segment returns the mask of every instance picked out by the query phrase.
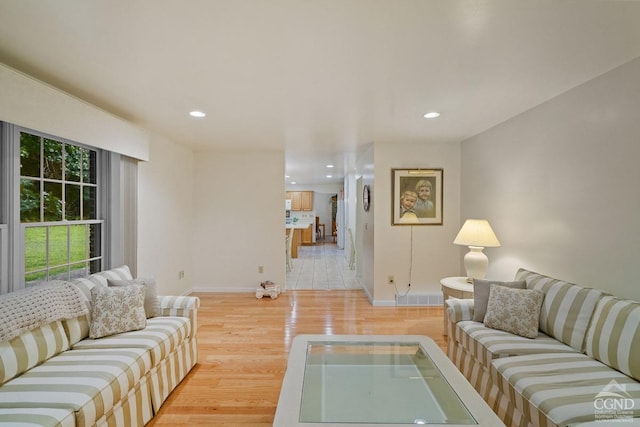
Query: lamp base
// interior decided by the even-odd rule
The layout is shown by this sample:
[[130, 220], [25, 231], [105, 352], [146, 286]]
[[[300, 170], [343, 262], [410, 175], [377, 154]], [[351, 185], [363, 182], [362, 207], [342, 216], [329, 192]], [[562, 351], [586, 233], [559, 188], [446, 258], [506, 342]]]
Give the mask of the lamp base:
[[480, 279], [484, 279], [488, 266], [488, 257], [483, 252], [484, 247], [473, 246], [469, 246], [469, 252], [464, 257], [464, 265], [467, 275], [467, 282], [472, 283], [474, 278]]

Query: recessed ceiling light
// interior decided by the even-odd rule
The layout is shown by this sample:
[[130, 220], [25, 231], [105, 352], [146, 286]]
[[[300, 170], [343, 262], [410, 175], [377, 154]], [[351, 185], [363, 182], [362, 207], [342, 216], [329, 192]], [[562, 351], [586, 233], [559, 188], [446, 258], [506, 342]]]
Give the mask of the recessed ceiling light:
[[440, 114], [441, 113], [433, 111], [435, 112], [429, 112], [425, 114], [424, 115], [425, 118], [429, 119], [436, 118], [440, 116]]
[[332, 168], [335, 166], [332, 164], [327, 164], [326, 167], [328, 168]]
[[296, 184], [296, 181], [292, 181], [291, 184]]
[[285, 175], [286, 180], [287, 179], [291, 177], [289, 175]]
[[202, 118], [206, 116], [206, 115], [204, 112], [195, 110], [190, 112], [189, 115], [196, 118]]
[[326, 175], [326, 178], [332, 178], [332, 175]]

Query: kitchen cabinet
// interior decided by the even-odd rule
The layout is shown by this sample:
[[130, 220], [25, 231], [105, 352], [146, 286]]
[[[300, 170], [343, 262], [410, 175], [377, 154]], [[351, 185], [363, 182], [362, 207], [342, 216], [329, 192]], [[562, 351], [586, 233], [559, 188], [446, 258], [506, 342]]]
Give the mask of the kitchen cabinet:
[[286, 199], [291, 199], [291, 211], [313, 211], [313, 191], [286, 191]]
[[286, 198], [291, 200], [291, 210], [296, 211], [300, 211], [301, 209], [302, 203], [302, 199], [301, 192], [293, 191], [291, 192], [286, 192]]
[[310, 224], [310, 226], [306, 228], [301, 230], [301, 244], [304, 245], [312, 245], [313, 243], [313, 233], [312, 228], [313, 228]]
[[301, 210], [304, 211], [312, 211], [313, 209], [313, 192], [311, 191], [303, 191], [301, 197]]

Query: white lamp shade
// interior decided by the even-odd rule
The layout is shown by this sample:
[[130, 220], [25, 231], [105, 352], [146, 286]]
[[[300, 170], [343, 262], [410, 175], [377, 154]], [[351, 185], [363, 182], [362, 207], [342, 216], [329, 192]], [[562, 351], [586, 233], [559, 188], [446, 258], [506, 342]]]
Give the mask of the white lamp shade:
[[499, 247], [500, 244], [488, 221], [484, 219], [467, 219], [457, 235], [453, 243], [457, 245], [483, 247]]

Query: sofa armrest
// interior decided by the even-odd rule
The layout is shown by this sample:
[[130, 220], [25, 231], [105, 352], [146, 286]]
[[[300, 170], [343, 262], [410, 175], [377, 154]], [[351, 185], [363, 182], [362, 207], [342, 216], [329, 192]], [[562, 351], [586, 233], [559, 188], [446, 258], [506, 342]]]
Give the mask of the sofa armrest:
[[160, 316], [171, 316], [186, 317], [191, 320], [192, 330], [193, 330], [192, 335], [196, 337], [197, 327], [197, 312], [200, 305], [200, 301], [198, 297], [184, 296], [160, 296], [158, 297], [160, 304]]
[[445, 301], [447, 307], [446, 312], [450, 323], [456, 323], [462, 321], [466, 321], [473, 320], [474, 310], [474, 299], [462, 299], [450, 298]]

